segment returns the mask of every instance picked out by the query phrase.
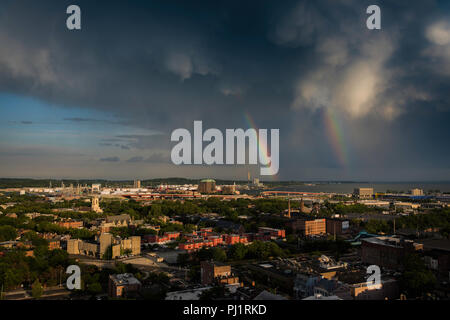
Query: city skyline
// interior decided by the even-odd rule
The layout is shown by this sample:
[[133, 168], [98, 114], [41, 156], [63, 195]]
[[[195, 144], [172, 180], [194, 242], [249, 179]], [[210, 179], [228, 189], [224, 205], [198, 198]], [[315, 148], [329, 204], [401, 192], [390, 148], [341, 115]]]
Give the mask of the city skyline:
[[99, 2], [77, 1], [82, 11], [82, 30], [67, 31], [65, 10], [72, 1], [62, 1], [56, 5], [53, 1], [8, 1], [0, 4], [0, 135], [0, 177], [13, 178], [114, 179], [118, 180], [172, 177], [231, 179], [245, 180], [248, 170], [257, 178], [259, 166], [174, 166], [170, 160], [170, 133], [177, 128], [192, 129], [193, 120], [202, 120], [206, 128], [273, 128], [280, 129], [280, 167], [277, 177], [260, 177], [265, 180], [288, 181], [450, 181], [449, 121], [450, 117], [450, 43], [449, 4], [443, 1], [424, 2], [418, 1], [381, 2], [382, 30], [367, 30], [366, 25], [368, 1], [285, 1], [282, 5], [262, 0], [256, 8], [252, 3], [199, 1], [187, 3], [141, 2], [125, 3], [118, 1]]

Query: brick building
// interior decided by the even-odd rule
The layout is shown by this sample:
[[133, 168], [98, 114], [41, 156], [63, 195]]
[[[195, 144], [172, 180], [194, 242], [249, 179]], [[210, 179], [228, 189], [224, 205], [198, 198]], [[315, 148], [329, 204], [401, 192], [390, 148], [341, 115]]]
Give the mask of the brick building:
[[401, 238], [385, 236], [376, 237], [366, 238], [361, 240], [361, 258], [363, 263], [372, 264], [391, 269], [401, 269], [404, 257], [408, 254], [413, 253], [416, 251], [423, 249], [423, 245], [412, 241], [413, 240], [405, 240]]
[[299, 219], [295, 219], [288, 222], [287, 226], [292, 228], [293, 233], [299, 233], [305, 236], [309, 236], [326, 234], [326, 219], [311, 219], [301, 218]]
[[349, 232], [349, 222], [348, 220], [336, 219], [326, 219], [326, 232], [329, 234], [334, 235], [340, 235], [345, 234]]
[[108, 290], [109, 296], [113, 298], [130, 296], [128, 295], [135, 293], [140, 292], [142, 286], [139, 280], [135, 278], [132, 274], [124, 273], [126, 274], [114, 274], [109, 276], [109, 281]]
[[272, 238], [277, 239], [281, 238], [285, 238], [285, 230], [281, 229], [270, 228], [266, 227], [259, 227], [258, 229], [258, 233], [261, 234], [267, 234]]
[[239, 243], [247, 243], [248, 241], [247, 237], [243, 235], [233, 234], [225, 234], [223, 237], [225, 244], [229, 245], [233, 245]]
[[209, 261], [201, 261], [201, 282], [203, 285], [207, 285], [215, 283], [228, 284], [232, 284], [239, 283], [239, 278], [233, 275], [231, 270], [231, 266], [219, 262]]
[[424, 247], [424, 254], [425, 262], [429, 268], [437, 272], [446, 278], [450, 278], [450, 240], [444, 239], [425, 239], [420, 241]]
[[60, 227], [67, 228], [82, 228], [83, 226], [83, 221], [77, 221], [68, 220], [64, 221], [57, 222], [57, 223]]
[[54, 239], [50, 240], [49, 239], [48, 245], [48, 249], [50, 250], [61, 249], [61, 247], [60, 240]]

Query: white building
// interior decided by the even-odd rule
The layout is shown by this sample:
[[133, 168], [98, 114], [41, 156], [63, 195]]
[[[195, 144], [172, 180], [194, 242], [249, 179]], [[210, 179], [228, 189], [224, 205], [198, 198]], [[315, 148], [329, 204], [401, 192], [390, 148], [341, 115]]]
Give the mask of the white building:
[[410, 192], [412, 196], [423, 196], [424, 194], [422, 189], [417, 189], [418, 188], [414, 189], [411, 189]]
[[394, 205], [396, 210], [412, 210], [420, 208], [420, 204], [419, 203], [403, 202], [395, 202]]
[[365, 205], [369, 207], [374, 207], [386, 209], [389, 209], [390, 205], [390, 203], [389, 201], [373, 200], [362, 200], [358, 201], [358, 202]]

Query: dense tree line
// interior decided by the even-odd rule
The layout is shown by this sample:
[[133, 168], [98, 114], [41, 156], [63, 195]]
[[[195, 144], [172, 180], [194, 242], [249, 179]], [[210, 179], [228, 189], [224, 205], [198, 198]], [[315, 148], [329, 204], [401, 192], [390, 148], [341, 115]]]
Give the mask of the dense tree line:
[[[450, 236], [450, 209], [446, 208], [447, 209], [434, 209], [428, 213], [403, 216], [396, 218], [396, 229], [404, 228], [409, 229], [416, 229], [419, 231], [431, 228], [439, 228], [442, 235], [446, 237]], [[365, 228], [370, 233], [393, 233], [394, 225], [393, 221], [378, 220], [374, 219], [360, 225]]]
[[25, 288], [28, 287], [37, 280], [42, 284], [48, 286], [58, 285], [60, 281], [65, 281], [65, 270], [68, 265], [74, 263], [74, 261], [70, 261], [66, 252], [62, 250], [55, 250], [49, 251], [45, 245], [39, 245], [34, 250], [34, 257], [27, 257], [24, 250], [14, 250], [4, 251], [0, 263], [0, 286], [3, 286], [5, 291], [16, 288], [23, 284]]
[[179, 254], [177, 262], [183, 265], [189, 264], [198, 265], [201, 261], [210, 260], [224, 262], [228, 262], [251, 259], [265, 260], [270, 258], [283, 257], [290, 253], [288, 250], [284, 250], [278, 246], [275, 242], [270, 241], [266, 242], [259, 241], [255, 241], [248, 245], [238, 244], [230, 246], [227, 250], [222, 248], [215, 247], [211, 248], [203, 248], [192, 254]]
[[433, 272], [426, 268], [423, 260], [416, 254], [413, 254], [406, 256], [403, 262], [403, 267], [404, 271], [401, 276], [399, 280], [401, 290], [405, 293], [407, 297], [412, 298], [424, 298], [426, 294], [431, 292], [435, 287], [437, 282]]

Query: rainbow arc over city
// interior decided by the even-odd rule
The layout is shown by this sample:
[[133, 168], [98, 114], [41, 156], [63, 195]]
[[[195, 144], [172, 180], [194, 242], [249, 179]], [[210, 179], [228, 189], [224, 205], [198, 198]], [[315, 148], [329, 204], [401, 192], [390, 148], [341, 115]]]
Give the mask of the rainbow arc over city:
[[[261, 141], [259, 138], [259, 134], [258, 136], [258, 150], [261, 150], [265, 163], [269, 163], [270, 161], [268, 148], [267, 143], [267, 141]], [[255, 122], [249, 113], [247, 111], [245, 112], [244, 113], [244, 118], [246, 123], [249, 127], [254, 129], [257, 133], [258, 135], [259, 129]], [[271, 167], [272, 178], [274, 179], [278, 179], [278, 174], [275, 174]]]
[[331, 108], [324, 108], [323, 113], [323, 119], [327, 136], [332, 147], [335, 155], [340, 165], [346, 168], [349, 166], [348, 148], [346, 144], [342, 122], [337, 113]]

